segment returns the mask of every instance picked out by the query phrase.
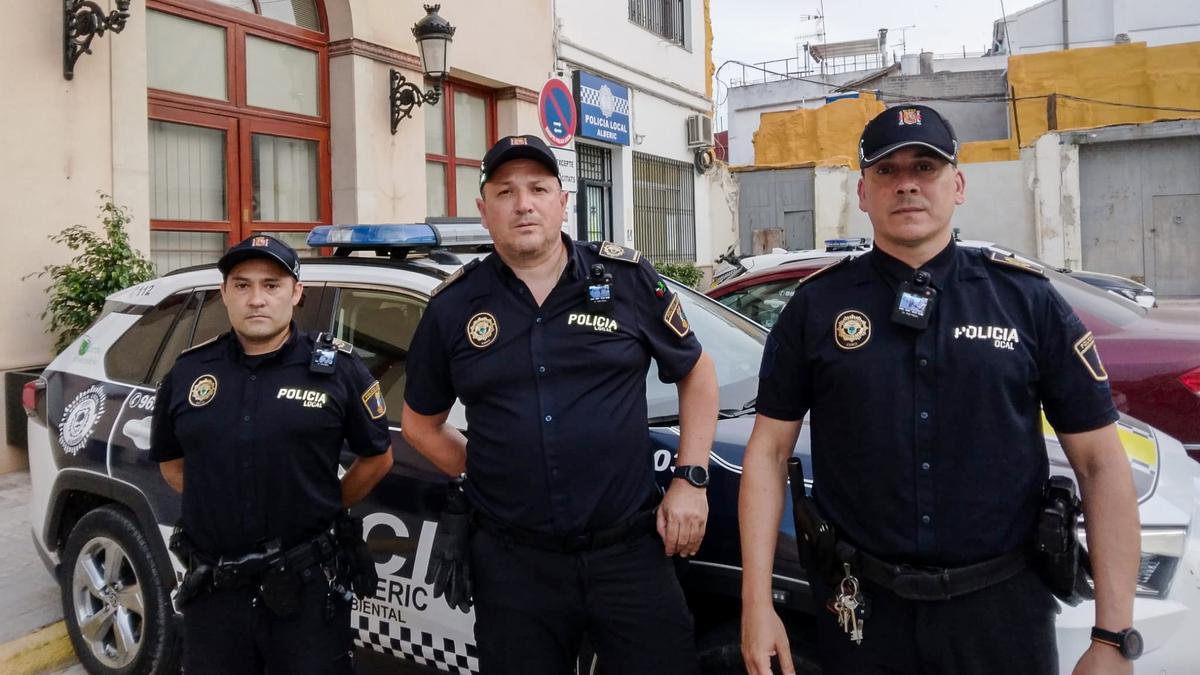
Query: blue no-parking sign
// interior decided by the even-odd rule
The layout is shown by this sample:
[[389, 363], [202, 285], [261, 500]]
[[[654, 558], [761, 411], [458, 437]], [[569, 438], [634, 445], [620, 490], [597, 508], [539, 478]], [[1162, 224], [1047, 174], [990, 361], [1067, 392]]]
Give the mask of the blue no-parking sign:
[[552, 78], [546, 82], [541, 91], [538, 105], [543, 134], [551, 144], [562, 147], [570, 144], [574, 137], [577, 121], [577, 113], [574, 99], [567, 84], [561, 80]]

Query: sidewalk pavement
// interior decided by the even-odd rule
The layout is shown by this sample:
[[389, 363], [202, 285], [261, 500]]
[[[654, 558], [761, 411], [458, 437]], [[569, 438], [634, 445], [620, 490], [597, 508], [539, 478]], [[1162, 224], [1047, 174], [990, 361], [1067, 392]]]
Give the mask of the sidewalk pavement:
[[[61, 600], [58, 587], [38, 556], [32, 540], [28, 513], [30, 494], [30, 483], [28, 470], [0, 474], [0, 600], [0, 671], [7, 673], [35, 673], [63, 667], [75, 659], [63, 626]], [[65, 671], [74, 674], [83, 672], [81, 667], [76, 671]]]

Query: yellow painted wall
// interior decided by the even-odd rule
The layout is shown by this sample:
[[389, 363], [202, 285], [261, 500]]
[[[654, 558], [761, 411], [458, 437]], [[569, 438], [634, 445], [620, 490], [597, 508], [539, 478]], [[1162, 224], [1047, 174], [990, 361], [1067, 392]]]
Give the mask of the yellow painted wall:
[[1009, 81], [1018, 99], [1016, 105], [1020, 126], [1020, 144], [1027, 147], [1048, 130], [1047, 95], [1057, 92], [1057, 130], [1068, 130], [1175, 119], [1200, 118], [1200, 113], [1118, 106], [1075, 99], [1065, 96], [1127, 104], [1200, 110], [1200, 42], [1149, 48], [1141, 43], [1009, 57]]
[[837, 100], [820, 108], [764, 113], [761, 117], [759, 129], [754, 135], [756, 166], [783, 166], [810, 163], [821, 165], [849, 165], [857, 168], [857, 144], [864, 125], [872, 118], [884, 110], [885, 106], [870, 94], [863, 94], [861, 98]]
[[711, 0], [704, 0], [703, 6], [705, 30], [705, 56], [706, 94], [710, 101], [713, 97], [713, 80], [715, 73], [715, 67], [712, 50], [713, 44], [713, 31], [711, 17]]
[[[1200, 42], [1154, 47], [1141, 43], [1013, 56], [1008, 59], [1008, 79], [1017, 96], [1016, 109], [1021, 147], [1028, 147], [1048, 131], [1047, 96], [1057, 92], [1057, 130], [1070, 130], [1175, 119], [1200, 118], [1200, 113], [1109, 105], [1077, 99], [1200, 110]], [[756, 166], [780, 166], [802, 164], [857, 166], [857, 144], [863, 125], [885, 106], [866, 93], [863, 98], [837, 101], [820, 108], [764, 113], [754, 139]], [[1017, 123], [1013, 123], [1008, 140], [963, 143], [960, 154], [963, 163], [1017, 160]]]

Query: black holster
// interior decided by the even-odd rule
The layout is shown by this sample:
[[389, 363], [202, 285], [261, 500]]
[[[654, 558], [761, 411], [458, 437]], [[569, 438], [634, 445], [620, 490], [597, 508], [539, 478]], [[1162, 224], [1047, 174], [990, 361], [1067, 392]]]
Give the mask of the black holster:
[[836, 544], [836, 533], [833, 525], [822, 517], [815, 503], [806, 493], [803, 468], [799, 458], [793, 457], [788, 459], [787, 467], [792, 497], [792, 506], [799, 560], [801, 564], [810, 576], [819, 576], [831, 585], [837, 582], [840, 568]]
[[1091, 573], [1090, 562], [1087, 553], [1078, 539], [1077, 529], [1081, 508], [1074, 482], [1065, 476], [1053, 476], [1045, 483], [1038, 518], [1035, 546], [1038, 569], [1043, 581], [1054, 595], [1066, 604], [1075, 606], [1085, 599], [1093, 599], [1094, 592], [1087, 582]]
[[213, 584], [214, 565], [211, 559], [199, 553], [190, 537], [185, 532], [177, 523], [169, 540], [169, 548], [181, 561], [185, 568], [185, 574], [179, 585], [176, 597], [176, 606], [181, 608], [203, 593], [211, 591]]
[[346, 511], [339, 514], [335, 526], [336, 537], [345, 563], [347, 580], [354, 595], [360, 598], [369, 597], [375, 594], [378, 581], [378, 575], [374, 561], [364, 536], [363, 519]]

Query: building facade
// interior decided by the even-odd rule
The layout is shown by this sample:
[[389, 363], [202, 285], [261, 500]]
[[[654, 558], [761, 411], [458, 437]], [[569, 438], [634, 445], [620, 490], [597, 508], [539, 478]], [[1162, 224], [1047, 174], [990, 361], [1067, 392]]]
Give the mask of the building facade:
[[[397, 0], [133, 0], [124, 30], [97, 37], [74, 65], [73, 79], [64, 78], [64, 3], [16, 3], [8, 18], [22, 27], [0, 46], [6, 97], [0, 108], [0, 139], [9, 159], [0, 170], [0, 195], [7, 206], [6, 243], [0, 250], [0, 371], [48, 363], [53, 339], [45, 333], [46, 279], [26, 276], [69, 258], [69, 251], [46, 238], [75, 223], [98, 226], [99, 192], [131, 212], [131, 242], [153, 259], [160, 274], [182, 266], [215, 261], [227, 246], [253, 233], [273, 233], [297, 245], [316, 224], [410, 222], [434, 218], [477, 218], [479, 164], [488, 145], [503, 134], [538, 133], [537, 92], [555, 63], [552, 6], [547, 0], [513, 0], [505, 3], [445, 2], [439, 13], [457, 28], [449, 52], [450, 72], [438, 104], [418, 106], [392, 130], [389, 97], [392, 70], [427, 90], [412, 26], [427, 14], [420, 1]], [[99, 0], [106, 14], [116, 9], [114, 0]]]
[[[585, 0], [555, 0], [557, 72], [575, 91], [580, 123], [573, 142], [578, 168], [578, 187], [571, 204], [574, 237], [585, 240], [606, 239], [641, 249], [652, 260], [712, 264], [714, 227], [709, 204], [714, 197], [714, 177], [696, 171], [696, 146], [688, 146], [688, 118], [707, 121], [711, 137], [710, 57], [707, 0], [638, 0], [598, 3]], [[727, 221], [717, 229], [731, 229]], [[713, 145], [710, 137], [703, 148]]]

